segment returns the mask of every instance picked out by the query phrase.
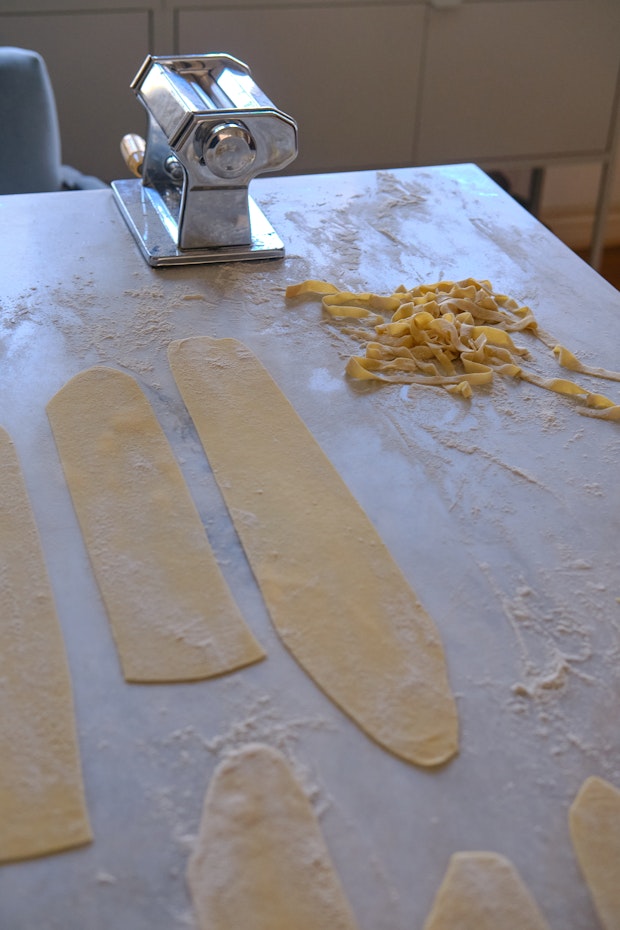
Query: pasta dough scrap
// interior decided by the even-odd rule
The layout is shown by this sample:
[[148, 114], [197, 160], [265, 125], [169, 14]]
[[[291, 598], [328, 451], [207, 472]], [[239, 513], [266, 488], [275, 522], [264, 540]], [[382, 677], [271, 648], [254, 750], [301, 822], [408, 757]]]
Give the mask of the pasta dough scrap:
[[96, 367], [75, 376], [49, 401], [47, 412], [93, 569], [109, 616], [124, 676], [129, 682], [164, 682], [196, 680], [235, 670], [263, 658], [265, 654], [245, 624], [219, 569], [199, 516], [170, 446], [146, 398], [133, 377], [109, 368]]
[[572, 842], [578, 862], [591, 894], [594, 905], [604, 930], [620, 930], [620, 791], [613, 785], [601, 778], [594, 776], [586, 779], [571, 806], [569, 813], [569, 824]]
[[[408, 289], [402, 286], [390, 296], [342, 291], [329, 282], [310, 280], [286, 287], [286, 298], [320, 297], [324, 311], [338, 322], [355, 316], [373, 325], [374, 329], [355, 331], [351, 334], [366, 342], [365, 356], [351, 356], [346, 367], [348, 377], [395, 383], [441, 386], [454, 395], [471, 398], [474, 386], [491, 384], [496, 375], [523, 379], [540, 387], [573, 398], [585, 405], [578, 408], [578, 413], [599, 419], [620, 420], [620, 404], [566, 379], [541, 377], [527, 368], [528, 349], [515, 345], [511, 334], [528, 331], [552, 349], [560, 365], [570, 370], [612, 381], [620, 381], [620, 373], [584, 365], [567, 348], [555, 344], [540, 328], [530, 309], [504, 294], [496, 293], [489, 281], [470, 278], [458, 282], [444, 281]], [[388, 321], [380, 314], [391, 313]]]
[[15, 449], [6, 431], [0, 428], [0, 548], [2, 552], [2, 568], [0, 572], [0, 802], [0, 863], [41, 856], [89, 843], [92, 837], [86, 806], [75, 724], [71, 682], [63, 641], [37, 531]]
[[549, 926], [539, 910], [533, 898], [512, 863], [506, 858], [495, 852], [458, 852], [452, 856], [430, 913], [424, 925], [424, 930], [549, 930]]
[[356, 922], [332, 864], [313, 810], [284, 757], [271, 747], [251, 744], [229, 756], [215, 771], [206, 796], [197, 844], [188, 864], [188, 883], [200, 930], [343, 930], [356, 930]]
[[435, 625], [420, 604], [375, 529], [323, 452], [263, 366], [245, 346], [234, 340], [197, 337], [171, 343], [168, 356], [178, 386], [199, 435], [278, 633], [297, 661], [332, 700], [380, 744], [406, 760], [423, 765], [441, 764], [458, 752], [458, 724], [455, 703], [448, 681], [442, 645]]
[[615, 372], [598, 367], [588, 366], [584, 364], [568, 349], [560, 345], [556, 345], [553, 350], [559, 364], [565, 368], [608, 380], [620, 381], [620, 372]]

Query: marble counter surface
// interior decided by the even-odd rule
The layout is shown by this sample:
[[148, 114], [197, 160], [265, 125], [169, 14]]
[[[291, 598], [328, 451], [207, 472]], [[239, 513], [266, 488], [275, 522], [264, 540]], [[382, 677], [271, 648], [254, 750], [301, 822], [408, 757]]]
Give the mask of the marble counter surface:
[[[440, 389], [351, 382], [343, 369], [360, 344], [323, 316], [318, 303], [285, 301], [286, 285], [316, 277], [353, 290], [391, 293], [399, 285], [477, 277], [530, 306], [542, 327], [589, 364], [620, 370], [620, 295], [474, 166], [464, 166], [267, 179], [254, 182], [251, 192], [286, 245], [284, 260], [153, 269], [144, 262], [108, 191], [0, 197], [0, 422], [16, 443], [41, 537], [71, 669], [87, 799], [96, 841], [86, 848], [0, 868], [0, 925], [8, 930], [179, 930], [194, 926], [184, 875], [210, 774], [228, 750], [258, 739], [285, 750], [312, 801], [361, 930], [420, 930], [453, 851], [494, 850], [511, 858], [553, 929], [594, 930], [596, 919], [570, 845], [566, 811], [585, 777], [596, 773], [620, 786], [620, 743], [617, 724], [620, 693], [620, 578], [618, 570], [620, 425], [580, 416], [573, 401], [522, 382], [500, 380], [465, 402]], [[167, 364], [168, 342], [193, 335], [232, 336], [245, 342], [269, 370], [368, 514], [440, 631], [461, 720], [461, 754], [439, 771], [418, 769], [382, 751], [332, 705], [285, 651], [273, 628]], [[117, 367], [137, 377], [174, 449], [219, 561], [246, 620], [268, 653], [267, 660], [230, 676], [188, 685], [128, 686], [122, 678], [104, 609], [88, 561], [45, 413], [46, 402], [72, 375], [96, 363]], [[620, 386], [583, 378], [593, 389], [620, 399]], [[539, 364], [558, 374], [552, 354]]]

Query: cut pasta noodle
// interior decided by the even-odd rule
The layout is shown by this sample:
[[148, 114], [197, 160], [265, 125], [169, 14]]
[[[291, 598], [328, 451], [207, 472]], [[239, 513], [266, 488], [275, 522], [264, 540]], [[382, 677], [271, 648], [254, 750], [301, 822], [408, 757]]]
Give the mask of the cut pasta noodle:
[[424, 925], [424, 930], [530, 930], [549, 930], [549, 926], [512, 862], [498, 853], [481, 851], [464, 851], [453, 854], [429, 915]]
[[570, 836], [579, 865], [588, 887], [603, 930], [620, 930], [620, 790], [609, 782], [597, 776], [589, 776], [582, 785], [570, 808], [569, 815]]
[[312, 807], [287, 760], [280, 752], [266, 745], [250, 743], [227, 756], [217, 767], [208, 788], [196, 845], [188, 864], [187, 879], [198, 927], [203, 930], [358, 930], [355, 918], [340, 882]]
[[571, 380], [543, 377], [526, 367], [530, 351], [515, 342], [519, 334], [527, 332], [552, 349], [559, 365], [568, 370], [612, 381], [620, 381], [620, 372], [583, 365], [568, 348], [556, 344], [541, 330], [530, 308], [503, 294], [495, 292], [489, 281], [470, 278], [458, 282], [444, 281], [407, 288], [401, 286], [390, 296], [342, 291], [329, 282], [309, 280], [287, 287], [286, 298], [309, 297], [320, 298], [324, 309], [331, 319], [341, 322], [357, 318], [374, 328], [347, 331], [366, 342], [365, 354], [350, 356], [345, 372], [352, 379], [444, 387], [449, 393], [469, 399], [475, 387], [491, 384], [496, 376], [519, 378], [545, 389], [574, 399], [581, 414], [602, 419], [620, 421], [620, 404]]

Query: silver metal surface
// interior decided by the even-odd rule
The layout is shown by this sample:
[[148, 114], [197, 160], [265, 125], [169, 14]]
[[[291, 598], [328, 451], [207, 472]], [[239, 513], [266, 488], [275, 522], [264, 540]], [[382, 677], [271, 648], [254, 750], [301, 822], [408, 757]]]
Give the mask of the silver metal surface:
[[152, 267], [180, 264], [195, 264], [281, 258], [284, 256], [284, 245], [264, 214], [251, 197], [247, 198], [251, 237], [249, 244], [221, 246], [212, 248], [179, 249], [176, 243], [177, 219], [180, 204], [178, 192], [172, 187], [162, 195], [157, 189], [146, 187], [138, 180], [120, 180], [111, 183], [116, 201], [143, 255]]
[[215, 176], [227, 178], [235, 178], [243, 175], [250, 167], [256, 159], [256, 149], [253, 138], [242, 124], [231, 121], [214, 126], [203, 141], [203, 160]]
[[[231, 56], [216, 54], [185, 58], [148, 56], [132, 83], [132, 88], [148, 113], [148, 129], [141, 184], [146, 192], [141, 198], [123, 182], [114, 182], [115, 197], [143, 253], [153, 265], [254, 259], [258, 257], [282, 257], [284, 248], [261, 213], [257, 213], [247, 192], [252, 179], [260, 174], [285, 168], [297, 155], [297, 128], [294, 121], [275, 107], [254, 82], [246, 65]], [[158, 219], [164, 229], [156, 229]]]

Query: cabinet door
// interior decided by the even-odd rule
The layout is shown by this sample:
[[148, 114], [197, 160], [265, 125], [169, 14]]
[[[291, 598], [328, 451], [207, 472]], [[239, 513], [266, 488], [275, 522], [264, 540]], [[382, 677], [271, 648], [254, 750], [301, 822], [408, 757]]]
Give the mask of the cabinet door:
[[279, 108], [290, 114], [299, 124], [299, 156], [288, 171], [295, 173], [396, 166], [411, 163], [424, 7], [382, 3], [354, 7], [329, 5], [283, 9], [179, 10], [179, 52], [225, 52], [235, 55], [249, 66], [257, 83]]
[[415, 153], [417, 163], [439, 163], [453, 161], [484, 161], [506, 157], [591, 156], [606, 150], [620, 58], [620, 4], [615, 0], [495, 0], [461, 5], [456, 8], [430, 11], [422, 106]]
[[0, 22], [3, 43], [37, 50], [45, 59], [55, 93], [61, 131], [63, 161], [86, 173], [108, 180], [129, 175], [120, 156], [120, 139], [127, 132], [144, 132], [146, 121], [143, 109], [130, 89], [130, 83], [148, 52], [149, 36], [148, 11], [112, 11], [103, 13], [64, 13], [3, 16]]

